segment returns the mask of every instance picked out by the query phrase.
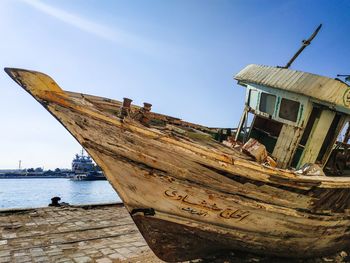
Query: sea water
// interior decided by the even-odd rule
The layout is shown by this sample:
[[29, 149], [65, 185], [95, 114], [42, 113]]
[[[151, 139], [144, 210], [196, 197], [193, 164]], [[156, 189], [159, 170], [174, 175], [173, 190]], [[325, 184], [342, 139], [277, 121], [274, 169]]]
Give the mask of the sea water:
[[84, 204], [92, 204], [116, 202], [120, 202], [120, 199], [108, 181], [75, 181], [61, 178], [63, 179], [0, 179], [0, 209], [11, 208], [22, 208], [45, 207], [51, 202], [52, 197], [57, 196], [61, 198], [61, 202], [64, 202], [75, 205]]

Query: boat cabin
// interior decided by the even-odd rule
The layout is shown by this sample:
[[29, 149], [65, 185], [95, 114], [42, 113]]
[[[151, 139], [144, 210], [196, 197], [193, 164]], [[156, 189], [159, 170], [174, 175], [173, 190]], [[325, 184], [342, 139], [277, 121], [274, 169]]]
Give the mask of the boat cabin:
[[[246, 88], [245, 108], [236, 133], [236, 140], [240, 137], [245, 143], [249, 138], [253, 138], [265, 145], [267, 151], [277, 162], [277, 168], [298, 168], [307, 163], [317, 163], [323, 168], [327, 163], [336, 144], [337, 139], [349, 117], [350, 111], [350, 87], [342, 81], [308, 73], [282, 68], [254, 65], [249, 65], [235, 76], [238, 83]], [[253, 116], [252, 121], [248, 128], [248, 114]]]

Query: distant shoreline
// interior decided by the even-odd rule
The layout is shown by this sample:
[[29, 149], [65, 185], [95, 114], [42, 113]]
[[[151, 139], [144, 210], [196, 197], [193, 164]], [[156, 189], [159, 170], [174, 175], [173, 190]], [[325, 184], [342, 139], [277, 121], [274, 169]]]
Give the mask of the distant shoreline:
[[0, 179], [70, 179], [70, 177], [62, 176], [0, 176]]

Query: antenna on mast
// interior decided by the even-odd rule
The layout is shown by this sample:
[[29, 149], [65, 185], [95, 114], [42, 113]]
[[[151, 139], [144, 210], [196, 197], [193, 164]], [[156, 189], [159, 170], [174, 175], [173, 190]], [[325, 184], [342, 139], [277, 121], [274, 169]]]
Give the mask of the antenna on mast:
[[350, 82], [350, 75], [346, 74], [337, 74], [337, 77], [345, 77], [345, 81], [348, 82]]
[[306, 40], [302, 40], [302, 45], [301, 47], [289, 61], [284, 67], [280, 67], [283, 68], [284, 68], [288, 69], [294, 61], [308, 45], [310, 45], [312, 40], [314, 39], [320, 30], [322, 26], [322, 24], [320, 24], [310, 37]]

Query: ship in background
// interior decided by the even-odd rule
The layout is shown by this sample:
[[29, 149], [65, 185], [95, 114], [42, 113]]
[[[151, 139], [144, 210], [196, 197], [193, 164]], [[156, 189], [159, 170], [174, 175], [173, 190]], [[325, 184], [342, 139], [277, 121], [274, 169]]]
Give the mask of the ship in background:
[[101, 170], [99, 166], [95, 165], [89, 155], [84, 155], [84, 150], [82, 149], [81, 155], [77, 154], [76, 155], [72, 162], [72, 175], [71, 179], [75, 181], [85, 181], [102, 180], [106, 180], [106, 178]]
[[53, 178], [66, 178], [77, 181], [85, 181], [102, 180], [106, 180], [106, 178], [100, 168], [100, 167], [95, 164], [92, 159], [88, 154], [84, 153], [84, 149], [82, 149], [81, 154], [76, 154], [75, 158], [72, 160], [72, 164], [71, 169], [63, 169], [57, 168], [53, 170], [43, 170], [45, 169], [40, 167], [33, 169], [35, 168], [26, 168], [22, 169], [21, 164], [21, 160], [19, 161], [19, 165], [18, 169], [6, 169], [0, 170], [0, 179], [14, 179]]

